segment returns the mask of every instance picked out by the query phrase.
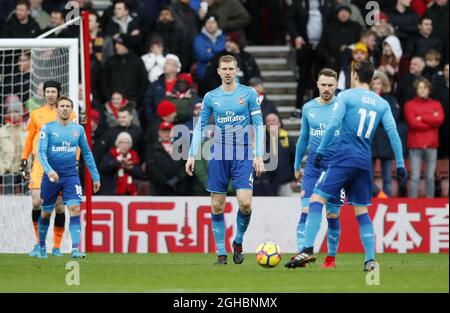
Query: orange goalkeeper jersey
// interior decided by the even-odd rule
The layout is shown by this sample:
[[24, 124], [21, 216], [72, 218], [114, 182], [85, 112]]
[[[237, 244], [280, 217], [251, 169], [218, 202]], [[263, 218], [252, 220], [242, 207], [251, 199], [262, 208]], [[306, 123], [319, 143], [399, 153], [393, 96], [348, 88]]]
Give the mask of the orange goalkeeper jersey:
[[[55, 107], [46, 104], [40, 108], [33, 110], [30, 117], [27, 127], [27, 135], [24, 147], [22, 153], [22, 159], [28, 159], [31, 152], [37, 156], [38, 149], [39, 133], [43, 125], [53, 121], [57, 121], [57, 112]], [[70, 120], [76, 121], [76, 114], [72, 111], [70, 118]]]

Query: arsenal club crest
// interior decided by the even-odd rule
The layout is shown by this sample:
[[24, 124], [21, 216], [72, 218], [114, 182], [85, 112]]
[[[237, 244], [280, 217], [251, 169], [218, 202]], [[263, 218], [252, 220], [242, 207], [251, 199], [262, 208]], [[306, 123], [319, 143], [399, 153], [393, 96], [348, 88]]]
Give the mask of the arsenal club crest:
[[301, 199], [303, 199], [305, 195], [305, 190], [302, 189], [300, 195]]
[[238, 99], [239, 104], [242, 105], [244, 104], [244, 97], [243, 99], [242, 97]]

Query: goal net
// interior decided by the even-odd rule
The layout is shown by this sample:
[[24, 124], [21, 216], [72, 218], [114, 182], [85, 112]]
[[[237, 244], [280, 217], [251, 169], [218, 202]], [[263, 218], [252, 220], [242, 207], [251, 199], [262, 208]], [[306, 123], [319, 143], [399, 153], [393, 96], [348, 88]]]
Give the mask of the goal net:
[[[18, 170], [26, 135], [26, 126], [31, 112], [45, 104], [42, 87], [44, 82], [50, 80], [58, 81], [62, 87], [62, 95], [66, 95], [75, 100], [78, 100], [78, 39], [0, 39], [0, 252], [26, 252], [32, 247], [34, 237], [31, 219], [31, 201], [30, 192], [27, 187], [29, 182], [21, 177]], [[74, 111], [78, 111], [78, 101], [74, 101], [75, 106]], [[48, 239], [52, 241], [52, 232], [50, 228]], [[29, 167], [33, 161], [33, 157], [29, 156]]]

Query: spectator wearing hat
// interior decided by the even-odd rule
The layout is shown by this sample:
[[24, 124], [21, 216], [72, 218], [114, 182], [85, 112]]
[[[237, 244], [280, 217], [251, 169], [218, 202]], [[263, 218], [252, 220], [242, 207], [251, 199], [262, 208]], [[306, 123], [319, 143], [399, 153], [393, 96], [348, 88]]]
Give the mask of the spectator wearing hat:
[[117, 136], [122, 132], [126, 132], [131, 135], [133, 144], [132, 149], [136, 151], [141, 157], [144, 152], [144, 135], [141, 127], [133, 124], [133, 108], [129, 106], [125, 106], [120, 108], [118, 114], [118, 125], [112, 128], [108, 129], [106, 140], [107, 144], [106, 148], [108, 150], [113, 147], [114, 147]]
[[141, 127], [138, 114], [136, 110], [130, 105], [128, 101], [120, 91], [113, 91], [110, 101], [105, 104], [105, 108], [104, 112], [106, 120], [107, 127], [112, 128], [118, 126], [119, 124], [118, 120], [119, 116], [119, 110], [124, 107], [128, 105], [131, 107], [132, 111], [133, 118], [132, 120], [132, 124], [138, 127]]
[[201, 100], [197, 95], [196, 91], [193, 88], [193, 80], [190, 74], [186, 73], [182, 73], [178, 75], [177, 80], [173, 89], [172, 94], [165, 97], [176, 105], [176, 110], [177, 114], [174, 123], [179, 124], [191, 119], [192, 117], [192, 106]]
[[431, 50], [435, 50], [441, 52], [442, 48], [442, 44], [440, 38], [433, 34], [433, 23], [430, 17], [422, 17], [418, 25], [419, 33], [410, 39], [407, 44], [405, 51], [406, 56], [410, 57], [415, 56], [420, 56], [425, 58], [426, 53]]
[[430, 5], [432, 4], [433, 0], [412, 0], [411, 3], [411, 9], [420, 17], [422, 17], [425, 13]]
[[110, 98], [114, 90], [118, 90], [122, 91], [128, 100], [135, 102], [138, 108], [140, 105], [148, 84], [148, 75], [143, 62], [134, 52], [130, 50], [131, 44], [127, 36], [120, 34], [115, 39], [115, 50], [116, 54], [107, 59], [103, 69], [103, 77], [102, 81], [103, 85], [103, 92], [105, 97]]
[[437, 149], [439, 146], [439, 128], [443, 123], [445, 118], [443, 109], [440, 102], [430, 98], [431, 91], [432, 87], [430, 82], [424, 78], [419, 78], [414, 85], [416, 92], [416, 97], [405, 104], [404, 109], [405, 118], [409, 128], [408, 133], [408, 143], [411, 171], [411, 177], [408, 192], [408, 197], [417, 198], [419, 194], [419, 186], [422, 164], [422, 158], [425, 163], [425, 168], [424, 172], [425, 180], [426, 197], [431, 198], [435, 197], [435, 182], [434, 177], [436, 168], [437, 154]]
[[366, 60], [368, 60], [369, 56], [369, 52], [367, 46], [361, 42], [357, 42], [353, 47], [351, 51], [351, 60], [345, 61], [341, 66], [341, 70], [339, 74], [338, 83], [337, 87], [340, 91], [350, 88], [351, 83], [351, 79], [350, 75], [353, 64]]
[[138, 195], [138, 189], [137, 182], [142, 176], [142, 171], [140, 167], [140, 159], [137, 152], [132, 149], [133, 141], [129, 133], [123, 132], [118, 134], [115, 144], [103, 158], [100, 165], [100, 169], [103, 177], [103, 183], [99, 194], [108, 195], [127, 195], [134, 196]]
[[393, 8], [387, 12], [391, 24], [394, 28], [396, 36], [398, 37], [401, 43], [402, 47], [406, 47], [409, 40], [417, 34], [417, 27], [419, 20], [418, 15], [410, 8], [411, 0], [397, 0], [395, 8]]
[[177, 145], [178, 149], [173, 145], [173, 141], [171, 137], [171, 131], [173, 124], [163, 120], [158, 126], [158, 140], [154, 141], [151, 145], [148, 145], [146, 157], [147, 170], [147, 174], [152, 186], [152, 195], [159, 196], [178, 196], [187, 195], [188, 181], [187, 175], [184, 170], [185, 162], [183, 157], [179, 157], [181, 153], [181, 146]]
[[199, 82], [203, 80], [206, 67], [215, 54], [220, 52], [224, 50], [225, 48], [226, 37], [220, 27], [218, 16], [210, 14], [204, 19], [204, 26], [201, 31], [201, 32], [194, 40], [194, 50], [195, 56], [197, 60], [197, 65], [196, 78]]
[[3, 185], [3, 194], [10, 194], [14, 193], [13, 186], [21, 183], [21, 177], [19, 173], [19, 167], [23, 145], [24, 140], [25, 142], [26, 133], [23, 121], [23, 106], [18, 96], [17, 95], [14, 95], [6, 97], [5, 102], [6, 109], [4, 119], [4, 125], [0, 126], [0, 186]]
[[114, 15], [106, 26], [105, 29], [106, 34], [110, 36], [114, 39], [121, 35], [127, 38], [129, 42], [129, 48], [134, 50], [137, 53], [140, 47], [140, 43], [142, 39], [142, 32], [140, 28], [140, 22], [138, 18], [130, 14], [130, 8], [129, 3], [125, 0], [116, 0], [113, 5], [114, 7]]
[[164, 66], [166, 59], [164, 55], [164, 46], [162, 38], [156, 35], [150, 39], [150, 40], [148, 53], [140, 57], [145, 65], [146, 70], [148, 74], [148, 79], [151, 84], [156, 81], [164, 71]]
[[250, 16], [244, 7], [239, 0], [206, 0], [208, 7], [207, 11], [200, 9], [199, 14], [200, 21], [204, 21], [208, 13], [215, 14], [219, 17], [221, 28], [226, 34], [236, 33], [237, 37], [240, 41], [236, 43], [243, 48], [245, 48], [246, 44], [245, 34], [244, 29], [250, 22]]
[[187, 33], [183, 26], [182, 22], [177, 21], [171, 6], [166, 6], [161, 10], [153, 32], [150, 34], [150, 38], [156, 35], [162, 38], [166, 53], [177, 55], [180, 60], [182, 65], [181, 72], [188, 72], [192, 63], [192, 46]]
[[176, 83], [178, 74], [181, 70], [181, 63], [179, 59], [176, 55], [171, 54], [167, 54], [163, 69], [163, 74], [159, 76], [157, 80], [150, 85], [145, 94], [143, 105], [143, 115], [146, 119], [144, 125], [151, 125], [157, 117], [156, 113], [156, 109], [159, 103], [166, 97], [172, 95], [172, 93]]
[[358, 6], [354, 5], [351, 0], [336, 0], [336, 4], [337, 6], [342, 5], [347, 5], [350, 7], [351, 13], [351, 20], [359, 24], [363, 29], [366, 28], [366, 23], [364, 18]]
[[[226, 38], [225, 50], [217, 54], [212, 58], [205, 71], [204, 84], [206, 92], [214, 89], [221, 85], [221, 80], [217, 72], [220, 58], [225, 55], [232, 55], [236, 58], [239, 71], [237, 75], [237, 80], [240, 84], [247, 85], [249, 80], [253, 77], [261, 77], [260, 71], [253, 55], [241, 49], [239, 35], [239, 33], [228, 34]], [[205, 96], [201, 92], [200, 96]]]
[[269, 99], [266, 94], [265, 91], [262, 79], [258, 77], [254, 77], [249, 80], [249, 86], [254, 88], [260, 97], [263, 99], [260, 105], [263, 116], [263, 120], [268, 114], [273, 113], [279, 116], [279, 113], [277, 109], [275, 104], [270, 100]]
[[324, 66], [331, 68], [337, 72], [340, 72], [341, 58], [343, 52], [351, 45], [359, 41], [362, 27], [359, 24], [351, 20], [351, 7], [347, 4], [341, 4], [336, 9], [336, 19], [335, 19], [328, 23], [323, 32], [317, 49]]
[[449, 4], [448, 0], [434, 0], [433, 2], [426, 12], [424, 16], [428, 17], [432, 20], [433, 24], [433, 34], [439, 37], [442, 44], [442, 56], [441, 65], [443, 65], [449, 61], [449, 42], [448, 38], [449, 34]]
[[152, 123], [148, 126], [147, 131], [147, 145], [151, 144], [158, 139], [158, 132], [160, 123], [163, 122], [174, 123], [177, 116], [177, 109], [176, 104], [171, 101], [167, 99], [164, 99], [158, 104], [157, 108], [156, 113], [158, 117], [152, 121]]
[[400, 41], [396, 36], [391, 35], [387, 37], [383, 42], [383, 47], [382, 54], [380, 58], [377, 63], [379, 64], [378, 69], [379, 70], [385, 73], [388, 77], [392, 88], [394, 88], [398, 75], [400, 61], [403, 53]]
[[374, 63], [378, 65], [377, 61], [378, 62], [381, 56], [383, 48], [383, 43], [385, 39], [389, 36], [395, 35], [395, 31], [393, 27], [389, 22], [389, 17], [384, 12], [376, 11], [374, 17], [378, 22], [373, 25], [370, 29], [372, 31], [377, 35], [376, 45], [374, 55], [375, 61]]

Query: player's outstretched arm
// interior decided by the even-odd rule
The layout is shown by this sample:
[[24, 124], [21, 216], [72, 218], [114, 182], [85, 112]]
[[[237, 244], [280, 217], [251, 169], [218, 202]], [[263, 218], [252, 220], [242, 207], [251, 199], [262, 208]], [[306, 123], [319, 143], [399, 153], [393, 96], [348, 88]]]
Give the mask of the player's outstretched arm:
[[97, 192], [100, 188], [100, 175], [97, 169], [93, 155], [89, 147], [84, 130], [84, 128], [80, 126], [81, 132], [80, 130], [79, 142], [79, 146], [81, 149], [82, 155], [86, 165], [87, 166], [92, 177], [92, 179], [94, 183], [94, 192]]

